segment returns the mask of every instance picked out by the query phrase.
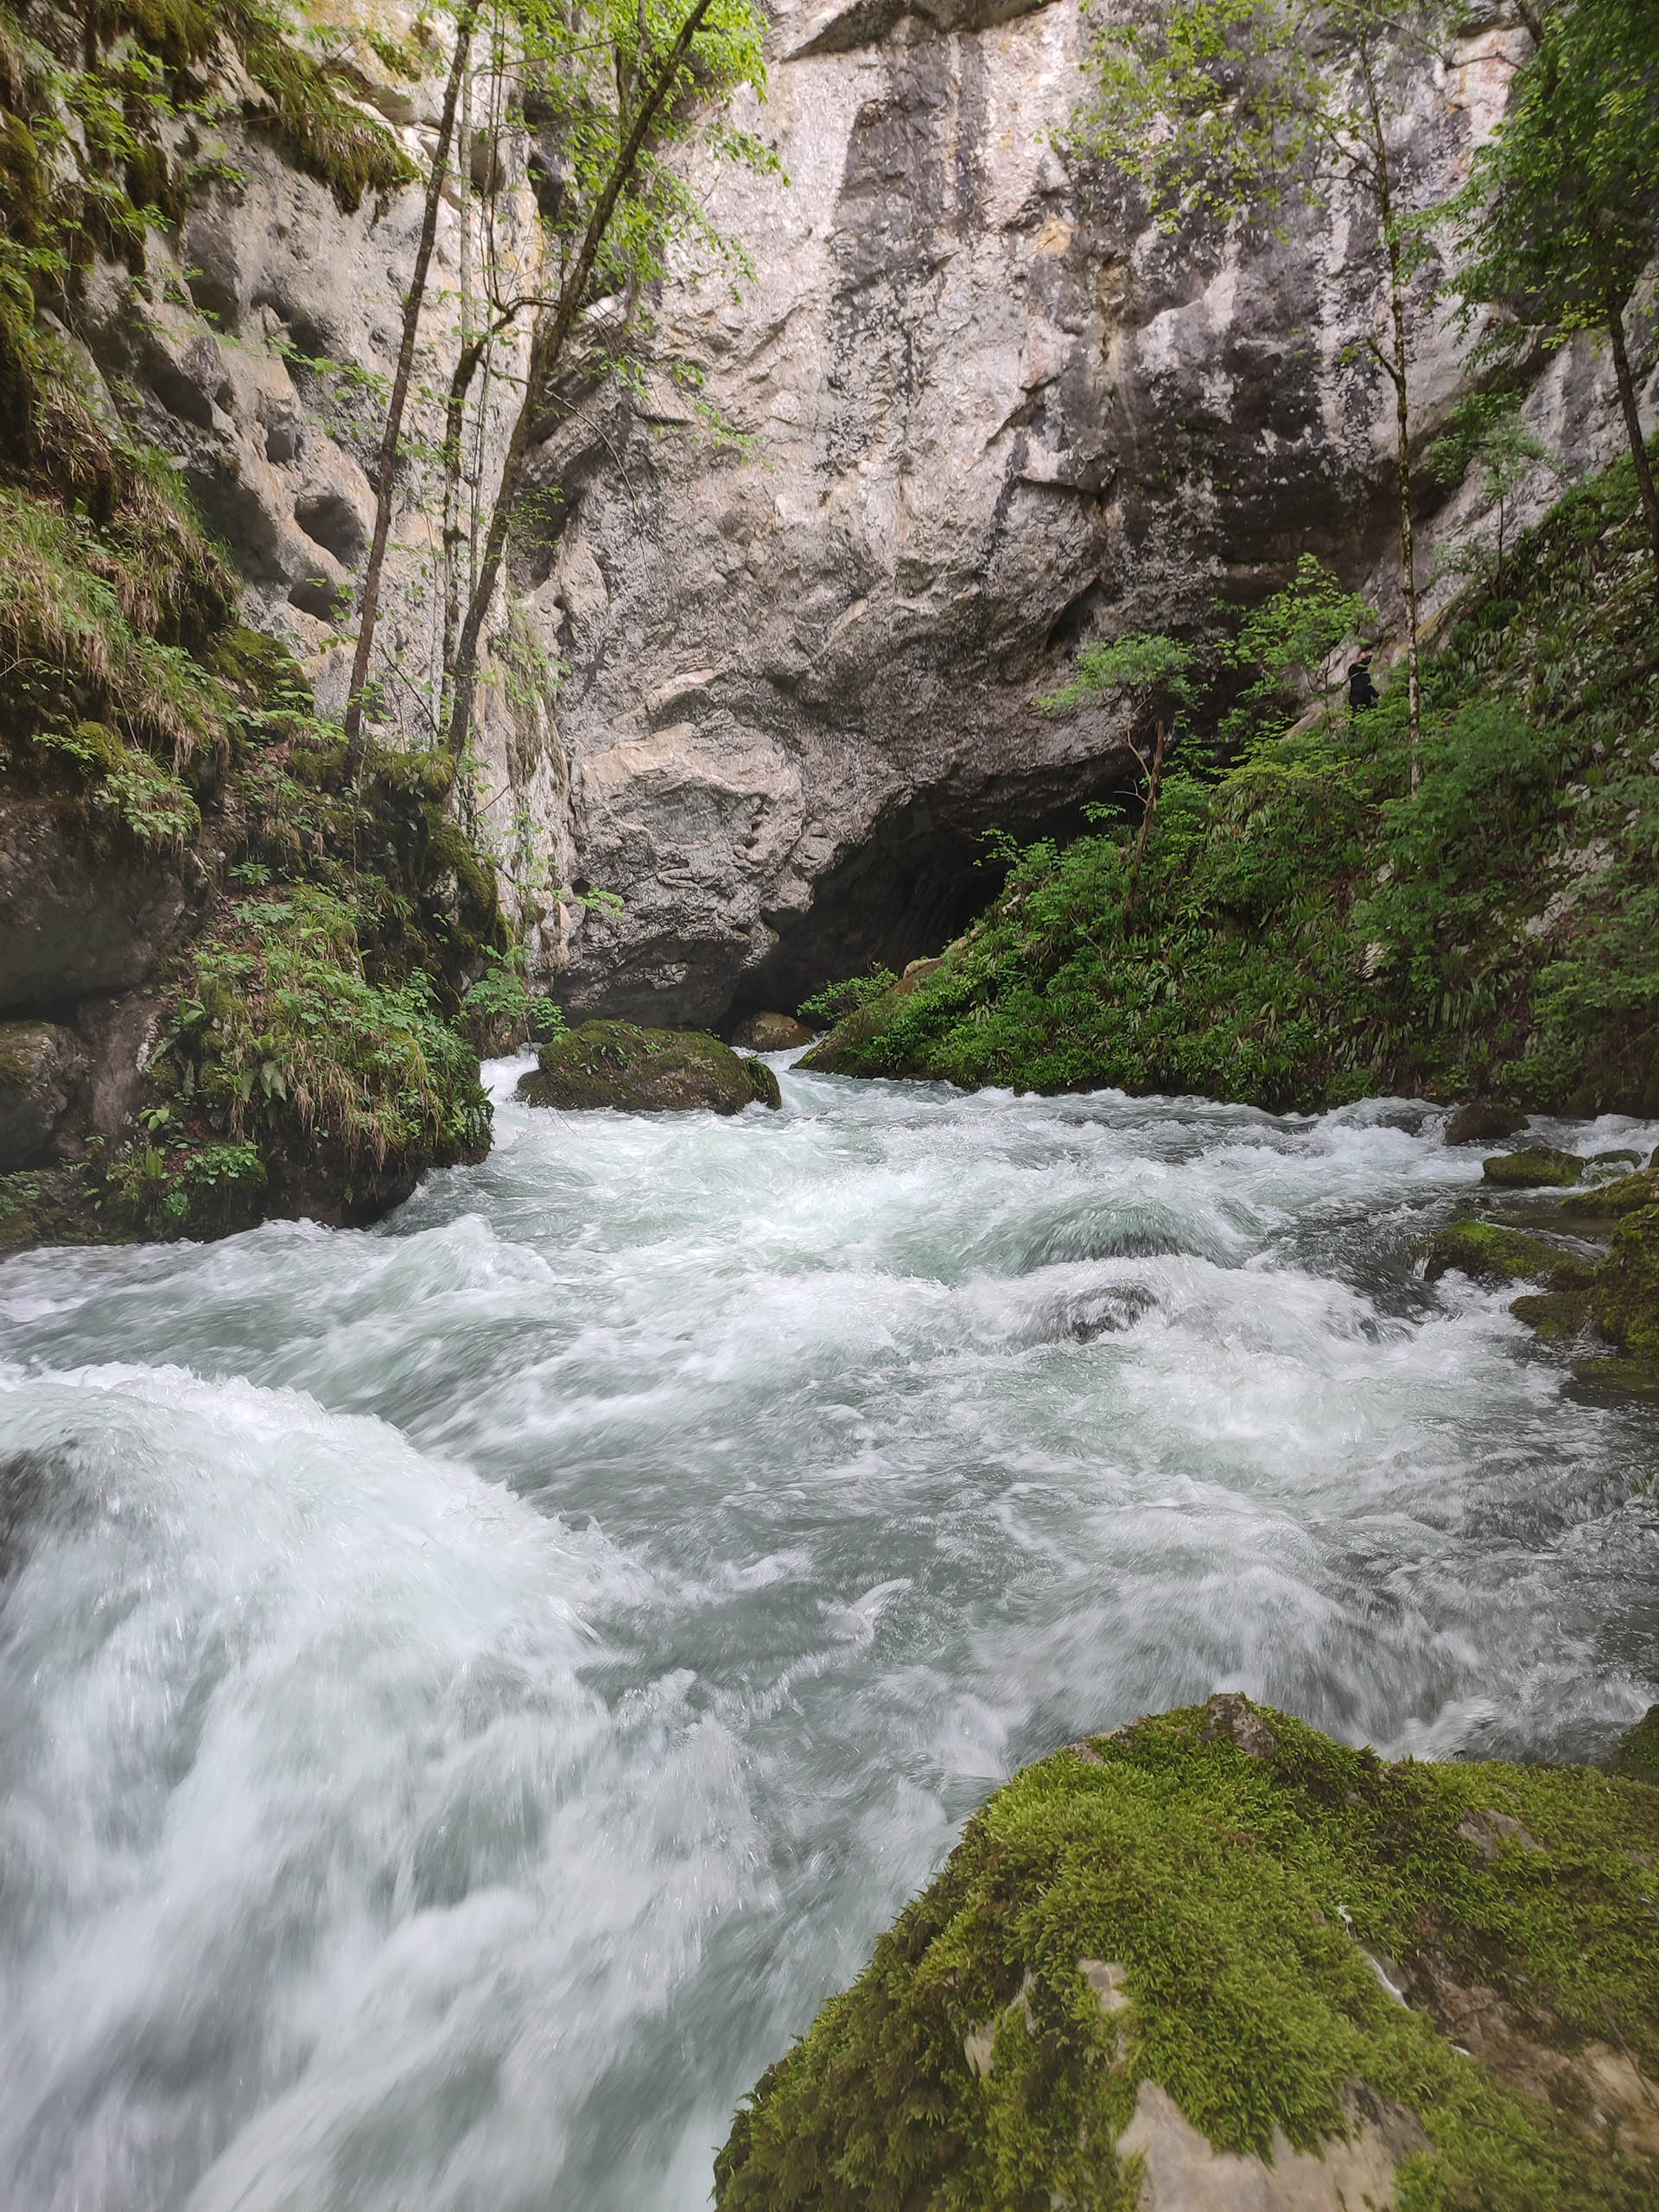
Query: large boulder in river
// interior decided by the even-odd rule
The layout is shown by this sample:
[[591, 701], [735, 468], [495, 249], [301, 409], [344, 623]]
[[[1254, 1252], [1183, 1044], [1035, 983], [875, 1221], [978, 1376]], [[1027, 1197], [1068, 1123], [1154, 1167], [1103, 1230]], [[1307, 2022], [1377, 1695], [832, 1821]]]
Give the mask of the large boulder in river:
[[1058, 2205], [1132, 2212], [1332, 2212], [1411, 2202], [1513, 2212], [1546, 2204], [1614, 2208], [1659, 2202], [1659, 1789], [1580, 1769], [1399, 1762], [1333, 1743], [1295, 1719], [1228, 1694], [1073, 1745], [1016, 1777], [974, 1819], [941, 1874], [880, 1941], [869, 1967], [761, 2079], [715, 2162], [719, 2212], [863, 2212], [878, 2204], [938, 2212], [993, 2212]]
[[776, 1077], [763, 1061], [743, 1058], [710, 1034], [702, 1032], [646, 1029], [622, 1021], [593, 1021], [564, 1032], [540, 1049], [538, 1068], [520, 1079], [517, 1096], [531, 1104], [569, 1109], [607, 1107], [631, 1112], [703, 1109], [734, 1115], [756, 1101], [776, 1109], [782, 1103]]

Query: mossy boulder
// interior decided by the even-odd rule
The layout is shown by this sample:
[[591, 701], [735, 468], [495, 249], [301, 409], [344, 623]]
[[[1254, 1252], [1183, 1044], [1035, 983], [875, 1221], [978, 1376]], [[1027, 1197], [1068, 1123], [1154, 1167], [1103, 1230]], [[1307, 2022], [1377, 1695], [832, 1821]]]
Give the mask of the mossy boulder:
[[1519, 1230], [1478, 1220], [1457, 1221], [1436, 1232], [1428, 1243], [1426, 1277], [1430, 1282], [1454, 1269], [1483, 1284], [1499, 1285], [1540, 1277], [1562, 1278], [1554, 1287], [1588, 1281], [1592, 1268], [1541, 1238]]
[[734, 1045], [755, 1052], [766, 1052], [791, 1050], [812, 1044], [817, 1033], [791, 1014], [775, 1011], [760, 1011], [747, 1015], [737, 1024], [733, 1039]]
[[1610, 1770], [1618, 1776], [1651, 1785], [1659, 1785], [1659, 1704], [1650, 1707], [1643, 1718], [1621, 1738], [1610, 1763]]
[[1659, 1204], [1624, 1215], [1615, 1228], [1609, 1253], [1596, 1271], [1591, 1292], [1591, 1312], [1597, 1326], [1611, 1342], [1644, 1361], [1659, 1361]]
[[592, 1021], [559, 1035], [540, 1049], [538, 1067], [520, 1080], [517, 1096], [532, 1105], [569, 1109], [609, 1108], [631, 1113], [702, 1109], [732, 1115], [757, 1102], [776, 1109], [782, 1103], [776, 1077], [764, 1062], [742, 1057], [712, 1035], [702, 1032], [645, 1029], [622, 1021]]
[[1014, 1777], [977, 1815], [941, 1873], [878, 1943], [872, 1963], [760, 2080], [715, 2161], [719, 2212], [1010, 2212], [1057, 2205], [1165, 2212], [1331, 2212], [1370, 2203], [1491, 2212], [1649, 2206], [1659, 2190], [1659, 1917], [1651, 1906], [1659, 1843], [1659, 1790], [1587, 1770], [1384, 1761], [1237, 1696], [1222, 1696], [1072, 1746]]
[[1585, 1163], [1576, 1157], [1551, 1147], [1537, 1146], [1490, 1158], [1483, 1162], [1484, 1180], [1500, 1188], [1518, 1189], [1571, 1186], [1581, 1181]]
[[1524, 1129], [1529, 1117], [1523, 1113], [1489, 1100], [1472, 1100], [1457, 1108], [1449, 1116], [1444, 1132], [1446, 1145], [1454, 1146], [1503, 1140]]
[[1650, 1166], [1647, 1172], [1632, 1173], [1605, 1183], [1575, 1191], [1561, 1202], [1563, 1212], [1598, 1220], [1614, 1219], [1659, 1203], [1659, 1175]]

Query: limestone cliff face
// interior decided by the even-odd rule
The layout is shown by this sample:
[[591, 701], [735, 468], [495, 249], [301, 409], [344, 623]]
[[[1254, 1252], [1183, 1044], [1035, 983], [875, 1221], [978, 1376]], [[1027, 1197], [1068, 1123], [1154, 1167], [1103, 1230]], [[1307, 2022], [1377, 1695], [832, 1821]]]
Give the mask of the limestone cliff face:
[[[719, 275], [685, 274], [656, 304], [654, 350], [665, 372], [646, 403], [602, 397], [545, 449], [561, 527], [518, 573], [537, 624], [569, 670], [558, 700], [581, 877], [620, 893], [625, 911], [580, 927], [560, 988], [575, 1007], [702, 1022], [747, 1004], [788, 1004], [825, 976], [937, 948], [988, 889], [972, 865], [981, 830], [1075, 827], [1077, 805], [1120, 785], [1126, 761], [1106, 716], [1044, 717], [1033, 705], [1081, 639], [1200, 620], [1215, 595], [1259, 595], [1311, 549], [1394, 606], [1391, 391], [1352, 357], [1382, 315], [1374, 226], [1357, 206], [1298, 215], [1289, 238], [1239, 247], [1158, 235], [1116, 177], [1057, 151], [1080, 93], [1085, 27], [1077, 5], [783, 3], [775, 10], [771, 98], [751, 119], [778, 149], [789, 181], [720, 179], [715, 209], [755, 257], [757, 276], [734, 303]], [[1523, 35], [1489, 8], [1443, 72], [1414, 86], [1401, 160], [1421, 188], [1456, 174], [1497, 114]], [[1619, 436], [1610, 381], [1588, 348], [1543, 360], [1528, 408], [1576, 472], [1608, 458]], [[1459, 388], [1459, 349], [1427, 304], [1416, 317], [1417, 402], [1426, 439]], [[736, 449], [710, 437], [667, 372], [677, 364], [745, 440]], [[1480, 523], [1458, 503], [1439, 533]]]
[[[1391, 604], [1391, 395], [1353, 359], [1381, 315], [1374, 229], [1357, 206], [1298, 214], [1288, 238], [1243, 245], [1158, 235], [1118, 178], [1059, 150], [1080, 91], [1086, 29], [1077, 0], [948, 0], [902, 14], [893, 0], [780, 1], [772, 16], [771, 98], [745, 119], [778, 149], [787, 179], [710, 172], [715, 219], [753, 256], [753, 278], [687, 267], [649, 303], [647, 388], [596, 393], [540, 449], [537, 501], [489, 641], [474, 805], [517, 889], [536, 969], [575, 1010], [698, 1025], [796, 998], [829, 976], [938, 948], [993, 887], [976, 866], [982, 830], [1065, 830], [1125, 779], [1121, 734], [1102, 712], [1051, 719], [1033, 707], [1079, 641], [1129, 626], [1197, 624], [1216, 595], [1259, 595], [1312, 549]], [[287, 636], [337, 704], [349, 652], [340, 616], [369, 533], [380, 403], [421, 211], [414, 186], [350, 214], [262, 140], [255, 121], [136, 291], [107, 271], [90, 305], [98, 372], [122, 382], [241, 562], [251, 619]], [[436, 702], [441, 488], [431, 455], [463, 309], [484, 250], [534, 257], [534, 142], [508, 122], [508, 85], [480, 76], [466, 185], [444, 205], [382, 634], [388, 710], [411, 744], [425, 741]], [[1520, 33], [1488, 6], [1444, 69], [1414, 85], [1401, 160], [1425, 193], [1457, 171], [1497, 112]], [[1620, 438], [1609, 379], [1589, 346], [1541, 359], [1528, 409], [1575, 473], [1604, 461]], [[340, 33], [362, 100], [385, 118], [417, 166], [430, 157], [440, 74], [409, 85]], [[1459, 350], [1426, 303], [1416, 318], [1418, 413], [1425, 438], [1459, 388]], [[487, 492], [512, 404], [513, 339], [496, 347], [467, 464]], [[1427, 529], [1426, 574], [1440, 537], [1481, 525], [1462, 494]], [[619, 894], [620, 912], [581, 905], [589, 887]]]

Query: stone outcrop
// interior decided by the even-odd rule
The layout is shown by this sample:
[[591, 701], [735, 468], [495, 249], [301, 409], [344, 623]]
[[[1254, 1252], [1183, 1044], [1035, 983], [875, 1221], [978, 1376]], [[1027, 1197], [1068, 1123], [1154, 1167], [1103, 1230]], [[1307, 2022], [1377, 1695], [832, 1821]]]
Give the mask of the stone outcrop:
[[[715, 2164], [718, 2212], [861, 2212], [871, 2203], [1110, 2206], [1129, 2212], [1356, 2212], [1409, 2200], [1459, 2202], [1501, 2212], [1557, 2200], [1609, 2208], [1646, 2200], [1659, 2179], [1659, 1926], [1648, 1906], [1659, 1832], [1659, 1791], [1586, 1770], [1383, 1761], [1229, 1693], [1203, 1707], [1139, 1720], [1058, 1752], [992, 1796], [933, 1882], [878, 1942], [871, 1964], [757, 2083]], [[1653, 1771], [1641, 1728], [1617, 1754], [1617, 1774]]]
[[[683, 266], [652, 300], [643, 380], [594, 392], [538, 449], [534, 500], [487, 637], [473, 811], [512, 888], [535, 976], [581, 1013], [721, 1026], [758, 1007], [791, 1007], [826, 978], [938, 950], [988, 898], [982, 834], [1075, 831], [1084, 804], [1122, 789], [1128, 763], [1111, 712], [1046, 715], [1034, 704], [1081, 641], [1129, 626], [1199, 625], [1216, 595], [1258, 596], [1313, 550], [1390, 606], [1389, 395], [1362, 364], [1381, 301], [1374, 226], [1357, 204], [1295, 212], [1288, 237], [1241, 243], [1158, 232], [1117, 176], [1065, 150], [1089, 33], [1078, 0], [940, 0], [906, 12], [884, 0], [785, 0], [771, 13], [771, 97], [739, 118], [778, 151], [784, 175], [712, 168], [696, 181], [755, 268], [734, 300], [725, 270]], [[333, 194], [232, 116], [226, 160], [200, 185], [175, 241], [152, 232], [144, 286], [105, 266], [88, 278], [82, 355], [95, 406], [122, 404], [175, 460], [242, 566], [250, 615], [298, 651], [326, 708], [340, 703], [349, 646], [342, 614], [370, 527], [381, 402], [420, 216], [416, 186], [343, 213]], [[381, 631], [385, 716], [410, 746], [429, 741], [437, 701], [440, 404], [487, 226], [498, 251], [534, 258], [537, 148], [523, 126], [481, 127], [512, 88], [479, 77], [473, 156], [442, 208]], [[1496, 116], [1522, 34], [1509, 8], [1484, 0], [1445, 67], [1416, 85], [1401, 156], [1414, 191], [1453, 179]], [[1621, 438], [1608, 372], [1587, 340], [1538, 361], [1526, 408], [1573, 474], [1605, 461]], [[442, 70], [410, 85], [340, 30], [340, 65], [417, 168], [429, 158]], [[1415, 317], [1417, 419], [1427, 440], [1461, 387], [1459, 346], [1427, 304]], [[494, 347], [469, 465], [486, 489], [499, 462], [522, 333]], [[1466, 489], [1425, 523], [1424, 575], [1449, 537], [1485, 525]], [[1511, 521], [1525, 521], [1557, 485], [1541, 472]], [[376, 20], [407, 34], [414, 12], [389, 2]]]
[[701, 1110], [731, 1116], [757, 1103], [776, 1110], [782, 1103], [776, 1077], [763, 1061], [741, 1056], [708, 1033], [640, 1028], [625, 1021], [593, 1021], [563, 1033], [540, 1048], [537, 1068], [521, 1078], [516, 1096], [530, 1105], [569, 1110], [608, 1108], [631, 1113]]
[[[745, 118], [777, 149], [788, 179], [712, 178], [715, 219], [747, 241], [757, 275], [738, 303], [715, 274], [672, 281], [653, 308], [652, 346], [662, 371], [645, 397], [601, 394], [542, 449], [540, 480], [558, 489], [557, 531], [525, 552], [517, 579], [537, 630], [569, 670], [558, 698], [579, 878], [620, 894], [621, 913], [590, 915], [572, 935], [560, 992], [582, 1010], [717, 1024], [732, 1008], [790, 1005], [825, 978], [938, 950], [995, 887], [977, 867], [983, 830], [1074, 830], [1081, 805], [1122, 787], [1127, 764], [1110, 713], [1047, 717], [1033, 706], [1079, 641], [1126, 627], [1198, 625], [1216, 594], [1249, 598], [1281, 583], [1300, 551], [1316, 551], [1392, 609], [1391, 396], [1363, 360], [1382, 302], [1375, 227], [1360, 205], [1294, 212], [1290, 236], [1241, 246], [1157, 232], [1116, 177], [1064, 151], [1088, 29], [1077, 4], [807, 5], [772, 11], [771, 97]], [[1477, 8], [1447, 68], [1416, 86], [1402, 157], [1419, 191], [1454, 179], [1501, 106], [1509, 60], [1524, 47], [1512, 10]], [[1610, 373], [1588, 343], [1538, 362], [1526, 411], [1576, 473], [1606, 460], [1620, 440]], [[1426, 442], [1461, 387], [1459, 346], [1427, 304], [1415, 317], [1417, 419]], [[1433, 576], [1447, 536], [1485, 526], [1467, 490], [1425, 524], [1422, 574]], [[674, 370], [690, 371], [740, 444], [702, 430]], [[1529, 519], [1560, 486], [1541, 471], [1521, 505]]]

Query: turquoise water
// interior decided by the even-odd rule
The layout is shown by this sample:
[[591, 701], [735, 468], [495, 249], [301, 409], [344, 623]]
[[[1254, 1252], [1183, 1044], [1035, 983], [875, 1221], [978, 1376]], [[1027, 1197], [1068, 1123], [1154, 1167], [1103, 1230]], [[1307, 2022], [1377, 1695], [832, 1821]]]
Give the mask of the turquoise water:
[[[1086, 1730], [1233, 1685], [1392, 1753], [1584, 1755], [1659, 1698], [1659, 1422], [1651, 1408], [1589, 1395], [1484, 1291], [1421, 1281], [1412, 1245], [1480, 1175], [1429, 1112], [1383, 1103], [1306, 1122], [1188, 1103], [1026, 1099], [794, 1076], [782, 1060], [785, 1112], [649, 1118], [498, 1111], [498, 1147], [483, 1166], [435, 1177], [393, 1220], [366, 1234], [279, 1224], [215, 1246], [29, 1255], [0, 1267], [4, 1601], [0, 1614], [0, 2196], [20, 2212], [693, 2212], [734, 2100], [866, 1958], [875, 1933], [941, 1860], [967, 1815], [1015, 1765]], [[1659, 1142], [1659, 1128], [1608, 1121], [1554, 1129], [1580, 1151]], [[505, 1103], [520, 1063], [491, 1071]]]

